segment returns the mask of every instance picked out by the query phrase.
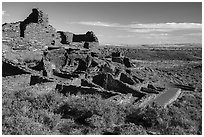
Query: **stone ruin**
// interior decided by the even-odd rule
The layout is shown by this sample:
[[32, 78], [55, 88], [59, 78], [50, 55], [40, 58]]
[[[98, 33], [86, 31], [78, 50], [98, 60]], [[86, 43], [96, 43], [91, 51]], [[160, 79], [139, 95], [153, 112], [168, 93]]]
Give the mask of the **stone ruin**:
[[[23, 21], [12, 23], [5, 23], [2, 27], [2, 63], [2, 69], [3, 77], [8, 77], [14, 75], [21, 75], [23, 76], [28, 75], [30, 81], [27, 86], [33, 89], [34, 86], [42, 87], [42, 90], [49, 91], [53, 88], [66, 95], [67, 93], [76, 94], [79, 92], [82, 94], [99, 94], [106, 98], [115, 100], [115, 98], [124, 99], [117, 102], [136, 103], [142, 102], [137, 106], [143, 106], [144, 102], [148, 102], [165, 91], [165, 88], [156, 87], [151, 84], [147, 84], [144, 86], [146, 82], [145, 79], [132, 74], [130, 69], [134, 67], [129, 58], [125, 57], [118, 52], [114, 52], [107, 56], [104, 56], [97, 48], [99, 44], [98, 39], [92, 31], [89, 31], [85, 34], [74, 34], [70, 32], [56, 31], [49, 23], [47, 14], [36, 8], [34, 8], [29, 16]], [[169, 103], [163, 103], [165, 107]], [[179, 96], [178, 93], [174, 99]], [[125, 99], [127, 95], [128, 100]]]
[[92, 48], [99, 45], [99, 43], [98, 39], [92, 31], [89, 31], [85, 34], [74, 34], [70, 32], [57, 31], [57, 32], [59, 35], [61, 39], [61, 43], [64, 44], [80, 43], [81, 43], [81, 47], [85, 48], [87, 49]]

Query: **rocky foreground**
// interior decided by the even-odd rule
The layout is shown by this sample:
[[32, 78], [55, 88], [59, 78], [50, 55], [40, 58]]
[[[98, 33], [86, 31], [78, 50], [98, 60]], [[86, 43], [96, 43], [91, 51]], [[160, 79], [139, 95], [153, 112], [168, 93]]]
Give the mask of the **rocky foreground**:
[[[193, 92], [192, 96], [201, 100], [196, 93], [201, 93], [201, 86], [190, 85], [181, 80], [175, 79], [168, 81], [168, 76], [164, 76], [169, 72], [163, 72], [157, 63], [156, 68], [151, 66], [156, 62], [142, 63], [144, 66], [138, 65], [139, 60], [134, 60], [127, 55], [123, 54], [119, 51], [111, 51], [105, 48], [101, 50], [99, 46], [99, 40], [91, 30], [84, 34], [74, 34], [70, 32], [57, 31], [48, 23], [48, 15], [42, 11], [35, 8], [29, 16], [25, 20], [14, 23], [6, 23], [2, 25], [2, 72], [3, 78], [2, 82], [3, 96], [3, 134], [200, 134], [200, 124], [196, 124], [200, 117], [185, 121], [181, 119], [179, 125], [173, 125], [171, 118], [177, 117], [183, 113], [183, 110], [177, 114], [168, 115], [176, 110], [174, 104], [181, 105], [178, 101], [183, 99], [188, 92]], [[156, 79], [151, 79], [149, 75], [143, 76], [150, 73], [161, 77]], [[162, 127], [162, 131], [156, 130], [150, 127], [156, 126], [155, 123]], [[162, 119], [163, 113], [169, 120]], [[189, 124], [193, 121], [193, 125], [187, 126], [185, 122]], [[200, 70], [200, 63], [196, 66]], [[196, 129], [188, 131], [192, 127]], [[131, 132], [127, 127], [131, 128]], [[145, 116], [146, 114], [151, 116]]]

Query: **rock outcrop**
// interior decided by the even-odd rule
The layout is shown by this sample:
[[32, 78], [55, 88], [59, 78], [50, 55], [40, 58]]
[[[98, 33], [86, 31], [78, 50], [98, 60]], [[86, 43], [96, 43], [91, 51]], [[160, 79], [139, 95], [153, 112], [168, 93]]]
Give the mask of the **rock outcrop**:
[[181, 93], [181, 89], [177, 88], [172, 88], [168, 90], [167, 91], [160, 95], [156, 98], [155, 98], [154, 102], [155, 102], [160, 105], [165, 107], [173, 102], [179, 97]]

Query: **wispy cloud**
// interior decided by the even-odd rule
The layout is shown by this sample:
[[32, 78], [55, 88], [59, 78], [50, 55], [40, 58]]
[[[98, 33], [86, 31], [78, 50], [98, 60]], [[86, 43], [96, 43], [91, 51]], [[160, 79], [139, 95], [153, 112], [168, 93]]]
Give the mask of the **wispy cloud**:
[[75, 22], [75, 23], [83, 25], [97, 26], [106, 27], [122, 27], [120, 24], [116, 23], [109, 23], [97, 21], [92, 21], [94, 22], [88, 21], [86, 22], [84, 21], [80, 22]]
[[186, 34], [184, 35], [191, 36], [202, 36], [202, 33], [188, 33], [190, 34]]
[[167, 33], [147, 33], [146, 35], [153, 37], [166, 37], [170, 35]]
[[9, 16], [9, 14], [5, 11], [3, 9], [2, 13], [2, 17], [7, 16]]
[[132, 38], [136, 36], [134, 35], [118, 35], [115, 37], [120, 38]]
[[153, 40], [160, 39], [161, 40], [170, 38], [172, 36], [170, 34], [166, 33], [142, 33], [144, 34], [140, 34], [140, 37], [147, 39], [155, 39]]
[[2, 11], [2, 15], [4, 15], [6, 11]]
[[125, 25], [117, 23], [111, 23], [96, 21], [84, 21], [80, 22], [77, 22], [77, 24], [86, 25], [94, 26], [107, 27], [118, 28], [116, 29], [125, 30], [131, 32], [143, 33], [150, 32], [168, 32], [177, 30], [194, 29], [202, 29], [202, 24], [198, 23], [165, 23], [160, 23], [142, 24], [136, 24], [138, 23], [129, 24]]

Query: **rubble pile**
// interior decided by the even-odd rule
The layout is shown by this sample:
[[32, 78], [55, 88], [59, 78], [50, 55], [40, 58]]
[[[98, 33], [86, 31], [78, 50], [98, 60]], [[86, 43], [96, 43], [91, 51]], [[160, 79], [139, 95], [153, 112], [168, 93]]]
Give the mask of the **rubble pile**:
[[[114, 52], [107, 56], [94, 49], [99, 43], [98, 39], [92, 31], [89, 31], [85, 34], [78, 35], [69, 32], [57, 31], [49, 24], [47, 14], [44, 14], [41, 10], [34, 8], [31, 13], [24, 21], [15, 23], [3, 24], [2, 28], [3, 38], [3, 77], [22, 74], [30, 75], [30, 88], [35, 88], [36, 84], [43, 87], [41, 90], [52, 85], [51, 87], [66, 95], [66, 93], [75, 94], [79, 92], [82, 94], [101, 94], [104, 98], [114, 99], [114, 95], [121, 100], [117, 102], [123, 103], [128, 101], [132, 103], [136, 101], [152, 95], [155, 96], [159, 95], [166, 89], [157, 88], [152, 85], [144, 86], [145, 82], [144, 78], [136, 76], [131, 73], [131, 70], [134, 66], [129, 58], [124, 56], [119, 52]], [[164, 102], [165, 106], [168, 104]], [[129, 98], [126, 98], [127, 94]], [[44, 91], [50, 91], [52, 90], [47, 90]], [[12, 73], [16, 71], [17, 73]]]

